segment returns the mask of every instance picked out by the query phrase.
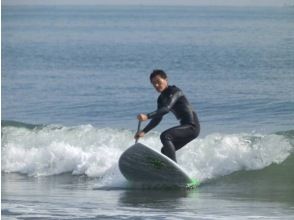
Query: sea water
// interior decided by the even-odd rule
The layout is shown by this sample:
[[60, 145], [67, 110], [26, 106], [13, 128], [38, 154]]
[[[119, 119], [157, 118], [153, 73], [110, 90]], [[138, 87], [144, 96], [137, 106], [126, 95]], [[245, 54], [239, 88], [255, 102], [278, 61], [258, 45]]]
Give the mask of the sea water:
[[[294, 158], [293, 154], [294, 138], [294, 8], [205, 7], [112, 6], [3, 6], [2, 11], [2, 128], [1, 132], [2, 198], [2, 219], [290, 219], [294, 217]], [[149, 75], [153, 69], [164, 69], [168, 74], [170, 84], [174, 84], [182, 89], [197, 112], [201, 126], [201, 133], [199, 137], [177, 152], [178, 163], [193, 177], [202, 181], [200, 187], [194, 190], [136, 189], [129, 185], [117, 168], [119, 156], [135, 142], [133, 138], [137, 125], [136, 115], [141, 112], [150, 112], [156, 109], [156, 100], [158, 95], [149, 82]], [[139, 141], [159, 151], [161, 147], [159, 135], [165, 129], [178, 124], [174, 116], [170, 114], [165, 116], [161, 124]]]

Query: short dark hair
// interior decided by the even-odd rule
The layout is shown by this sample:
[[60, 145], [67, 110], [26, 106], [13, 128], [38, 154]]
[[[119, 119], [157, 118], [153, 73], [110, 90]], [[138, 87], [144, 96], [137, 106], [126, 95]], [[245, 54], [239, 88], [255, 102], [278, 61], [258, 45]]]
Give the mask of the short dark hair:
[[152, 79], [158, 75], [162, 78], [165, 79], [167, 79], [167, 75], [164, 71], [159, 69], [157, 69], [153, 70], [153, 71], [150, 75], [150, 81], [152, 81]]

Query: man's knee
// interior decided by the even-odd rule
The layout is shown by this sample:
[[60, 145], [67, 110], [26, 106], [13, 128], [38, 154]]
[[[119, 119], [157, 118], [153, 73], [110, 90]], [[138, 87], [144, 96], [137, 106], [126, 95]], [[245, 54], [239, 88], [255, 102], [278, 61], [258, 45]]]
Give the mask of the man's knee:
[[172, 135], [167, 132], [163, 132], [160, 136], [161, 142], [164, 143], [166, 141], [172, 141], [173, 137], [171, 136]]

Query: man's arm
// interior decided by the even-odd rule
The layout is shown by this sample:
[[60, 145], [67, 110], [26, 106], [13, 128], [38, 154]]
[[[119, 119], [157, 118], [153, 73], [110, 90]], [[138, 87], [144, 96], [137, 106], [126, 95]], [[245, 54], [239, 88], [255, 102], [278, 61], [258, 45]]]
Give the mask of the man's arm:
[[162, 119], [163, 115], [164, 115], [169, 112], [178, 99], [183, 96], [183, 92], [180, 90], [176, 90], [174, 93], [173, 92], [169, 98], [168, 102], [165, 103], [165, 105], [162, 105], [162, 103], [158, 103], [158, 109], [155, 111], [147, 114], [148, 119], [152, 119], [151, 120], [147, 126], [143, 129], [143, 132], [146, 133], [148, 132], [159, 124]]
[[144, 133], [147, 133], [148, 132], [159, 124], [162, 119], [162, 117], [156, 117], [152, 119], [146, 126], [143, 130]]
[[172, 94], [171, 95], [169, 98], [168, 102], [166, 103], [155, 111], [147, 114], [148, 119], [152, 119], [154, 118], [161, 117], [169, 112], [173, 106], [177, 101], [179, 98], [183, 96], [183, 92], [180, 90], [178, 90]]

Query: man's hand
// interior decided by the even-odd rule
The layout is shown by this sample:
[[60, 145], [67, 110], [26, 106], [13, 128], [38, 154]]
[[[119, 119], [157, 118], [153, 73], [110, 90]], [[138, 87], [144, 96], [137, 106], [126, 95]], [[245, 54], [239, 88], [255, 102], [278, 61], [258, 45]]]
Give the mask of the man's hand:
[[139, 121], [144, 121], [148, 120], [148, 116], [145, 114], [142, 113], [138, 115], [137, 118]]
[[145, 133], [146, 132], [140, 131], [136, 133], [134, 137], [136, 139], [140, 139], [138, 138], [144, 137]]

